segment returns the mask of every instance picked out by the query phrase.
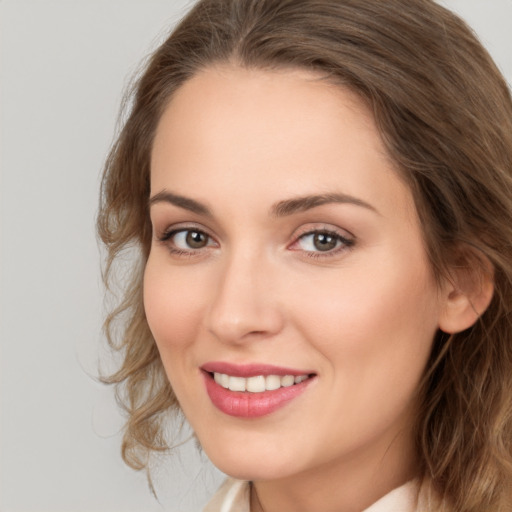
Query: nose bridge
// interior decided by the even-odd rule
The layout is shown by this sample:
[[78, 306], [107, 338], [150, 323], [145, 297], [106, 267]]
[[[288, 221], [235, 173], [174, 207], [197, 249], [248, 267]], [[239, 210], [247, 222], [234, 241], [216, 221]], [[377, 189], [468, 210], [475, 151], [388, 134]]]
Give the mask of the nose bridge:
[[220, 341], [237, 343], [244, 341], [251, 337], [268, 337], [278, 332], [282, 326], [282, 313], [276, 300], [272, 276], [274, 274], [271, 261], [263, 252], [253, 250], [249, 247], [243, 247], [228, 253], [220, 264], [220, 268], [217, 289], [207, 315], [207, 327]]

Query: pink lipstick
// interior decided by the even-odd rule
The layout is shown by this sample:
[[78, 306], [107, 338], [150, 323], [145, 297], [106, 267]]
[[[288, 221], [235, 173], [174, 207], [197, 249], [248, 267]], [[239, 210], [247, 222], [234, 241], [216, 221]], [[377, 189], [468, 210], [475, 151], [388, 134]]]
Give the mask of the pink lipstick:
[[201, 367], [208, 396], [214, 405], [224, 413], [232, 416], [244, 418], [255, 418], [267, 415], [279, 409], [304, 392], [316, 376], [313, 372], [262, 364], [237, 365], [223, 362], [210, 362]]

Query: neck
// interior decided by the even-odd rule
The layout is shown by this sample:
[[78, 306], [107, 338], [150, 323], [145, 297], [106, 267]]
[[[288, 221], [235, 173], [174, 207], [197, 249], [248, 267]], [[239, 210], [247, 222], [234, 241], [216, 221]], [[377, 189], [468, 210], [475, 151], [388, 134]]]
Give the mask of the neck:
[[251, 512], [361, 512], [391, 491], [417, 476], [416, 472], [417, 464], [411, 448], [412, 444], [395, 439], [392, 445], [387, 446], [385, 450], [354, 454], [341, 460], [334, 460], [320, 468], [277, 480], [253, 482], [251, 493]]

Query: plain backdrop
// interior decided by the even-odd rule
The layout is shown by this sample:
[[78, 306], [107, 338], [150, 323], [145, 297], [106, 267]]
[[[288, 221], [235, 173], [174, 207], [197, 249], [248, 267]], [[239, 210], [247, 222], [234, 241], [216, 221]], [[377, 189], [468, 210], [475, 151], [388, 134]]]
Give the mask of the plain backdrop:
[[[143, 57], [160, 42], [173, 24], [183, 15], [192, 2], [181, 0], [0, 0], [0, 215], [1, 264], [0, 355], [0, 512], [109, 512], [198, 511], [223, 478], [189, 442], [179, 452], [179, 456], [162, 463], [154, 476], [159, 502], [149, 492], [144, 475], [124, 467], [119, 455], [121, 419], [114, 402], [112, 390], [95, 380], [102, 342], [101, 327], [103, 309], [98, 249], [94, 229], [100, 172], [114, 133], [122, 92]], [[508, 79], [512, 83], [512, 0], [447, 0], [442, 2], [460, 13], [474, 27]]]

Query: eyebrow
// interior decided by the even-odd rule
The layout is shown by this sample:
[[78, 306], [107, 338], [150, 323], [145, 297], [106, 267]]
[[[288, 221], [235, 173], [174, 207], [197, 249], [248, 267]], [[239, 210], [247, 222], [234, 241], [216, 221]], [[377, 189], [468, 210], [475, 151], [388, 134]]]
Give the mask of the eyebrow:
[[213, 217], [213, 215], [209, 208], [203, 204], [193, 199], [163, 190], [150, 198], [149, 203], [150, 207], [155, 204], [163, 202], [168, 203], [200, 215], [208, 217]]
[[281, 217], [303, 212], [322, 205], [334, 203], [349, 204], [365, 208], [379, 214], [376, 208], [361, 199], [342, 193], [328, 193], [330, 194], [310, 195], [281, 201], [277, 203], [272, 207], [271, 211], [274, 216]]
[[[277, 202], [271, 208], [271, 215], [278, 217], [283, 217], [306, 211], [313, 208], [326, 204], [338, 203], [339, 204], [350, 204], [368, 209], [376, 213], [380, 213], [372, 205], [358, 198], [342, 193], [328, 193], [330, 194], [308, 195]], [[171, 204], [202, 216], [213, 217], [211, 210], [205, 205], [193, 199], [163, 190], [150, 198], [149, 202], [149, 206], [162, 202]]]

